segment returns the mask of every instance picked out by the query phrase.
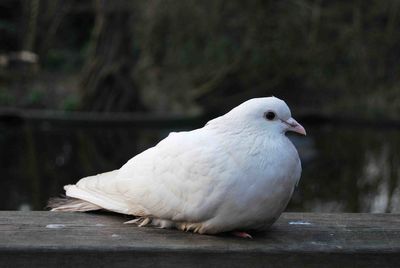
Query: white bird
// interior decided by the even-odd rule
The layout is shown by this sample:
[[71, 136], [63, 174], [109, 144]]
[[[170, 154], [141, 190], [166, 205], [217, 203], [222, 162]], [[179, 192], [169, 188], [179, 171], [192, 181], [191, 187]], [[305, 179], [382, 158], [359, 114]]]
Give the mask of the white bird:
[[276, 221], [287, 205], [301, 174], [301, 162], [295, 148], [284, 132], [293, 131], [306, 136], [305, 129], [291, 117], [290, 110], [284, 101], [274, 97], [250, 99], [223, 115], [210, 121], [203, 127], [192, 131], [174, 132], [155, 146], [146, 150], [132, 158], [118, 170], [83, 178], [77, 184], [64, 186], [67, 198], [50, 201], [49, 205], [53, 211], [88, 211], [102, 209], [138, 217], [132, 221], [142, 226], [149, 224], [163, 228], [173, 228], [205, 234], [213, 234], [230, 231], [241, 237], [251, 237], [245, 231], [264, 230]]

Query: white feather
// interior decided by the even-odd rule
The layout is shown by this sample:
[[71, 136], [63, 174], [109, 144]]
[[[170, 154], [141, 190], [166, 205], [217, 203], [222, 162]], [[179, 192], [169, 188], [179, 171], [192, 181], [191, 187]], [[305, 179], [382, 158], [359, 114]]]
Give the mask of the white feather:
[[183, 230], [192, 230], [202, 233], [214, 233], [239, 229], [265, 229], [277, 219], [286, 206], [301, 173], [301, 165], [296, 149], [284, 134], [284, 124], [266, 121], [263, 115], [266, 110], [274, 110], [281, 120], [290, 118], [290, 110], [283, 101], [273, 97], [249, 100], [225, 115], [211, 121], [203, 128], [187, 132], [172, 133], [155, 146], [134, 157], [118, 170], [84, 178], [75, 185], [66, 185], [66, 195], [87, 201], [110, 211], [144, 217], [146, 224], [152, 220], [153, 224], [163, 227], [176, 227]]

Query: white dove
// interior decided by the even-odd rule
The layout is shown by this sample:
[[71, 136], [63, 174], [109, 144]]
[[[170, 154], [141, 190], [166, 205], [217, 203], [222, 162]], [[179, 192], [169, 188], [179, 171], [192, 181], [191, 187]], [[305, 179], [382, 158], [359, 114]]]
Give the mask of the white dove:
[[244, 231], [264, 230], [274, 223], [287, 205], [301, 174], [301, 162], [295, 148], [284, 132], [293, 131], [306, 136], [306, 130], [292, 117], [290, 110], [284, 101], [274, 97], [252, 98], [223, 115], [210, 121], [203, 127], [192, 131], [174, 132], [157, 144], [132, 158], [118, 170], [83, 178], [77, 184], [64, 186], [67, 198], [50, 201], [49, 205], [53, 211], [88, 211], [102, 209], [138, 217], [132, 221], [142, 226], [149, 224], [163, 228], [173, 228], [205, 234], [214, 234], [222, 232], [230, 232], [241, 237], [252, 237]]

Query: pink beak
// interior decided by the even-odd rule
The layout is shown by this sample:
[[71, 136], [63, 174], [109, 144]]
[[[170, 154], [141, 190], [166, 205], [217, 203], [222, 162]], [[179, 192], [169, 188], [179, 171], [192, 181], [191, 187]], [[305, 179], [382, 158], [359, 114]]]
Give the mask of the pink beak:
[[286, 121], [284, 121], [282, 120], [283, 123], [287, 124], [289, 128], [288, 127], [287, 131], [292, 131], [300, 134], [305, 136], [306, 135], [306, 131], [304, 127], [300, 124], [293, 118], [291, 118]]

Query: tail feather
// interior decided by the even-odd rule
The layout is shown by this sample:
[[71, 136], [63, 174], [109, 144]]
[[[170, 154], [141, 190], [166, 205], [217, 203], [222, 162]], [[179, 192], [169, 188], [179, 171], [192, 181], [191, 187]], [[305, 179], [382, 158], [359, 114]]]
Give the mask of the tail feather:
[[56, 211], [71, 212], [75, 211], [78, 212], [91, 211], [98, 210], [102, 209], [102, 208], [92, 203], [77, 198], [67, 197], [62, 197], [60, 198], [51, 198], [48, 202], [47, 207], [51, 209], [51, 211]]
[[66, 198], [54, 198], [50, 200], [48, 205], [52, 211], [89, 211], [102, 209], [124, 214], [130, 214], [130, 208], [127, 204], [126, 201], [113, 183], [113, 180], [118, 176], [118, 170], [112, 171], [83, 178], [74, 185], [66, 185], [64, 186]]

